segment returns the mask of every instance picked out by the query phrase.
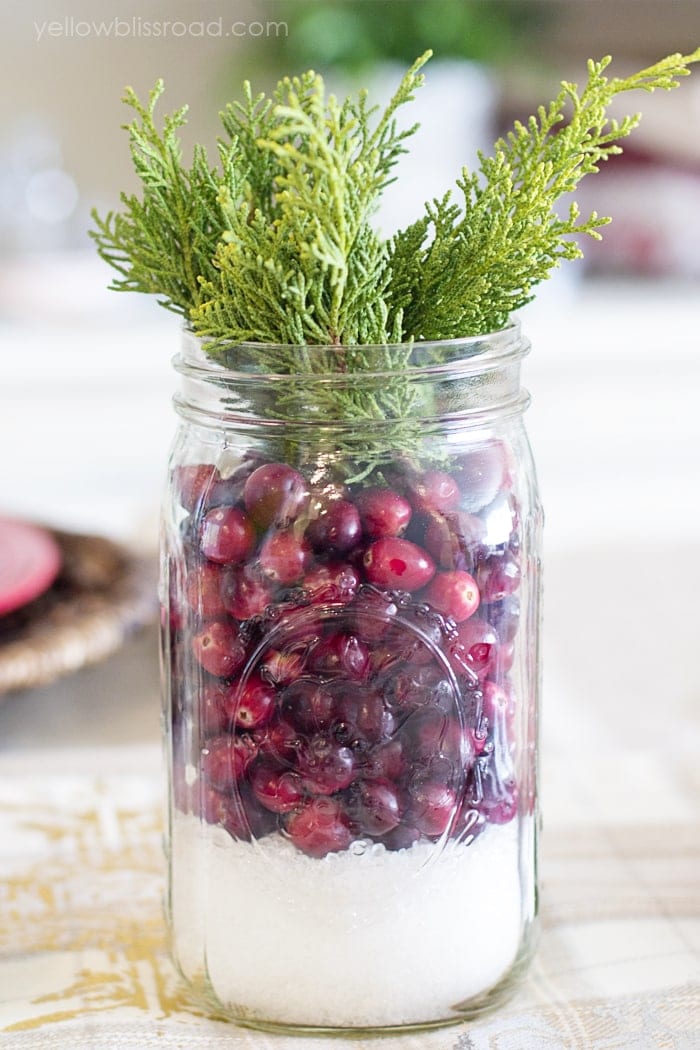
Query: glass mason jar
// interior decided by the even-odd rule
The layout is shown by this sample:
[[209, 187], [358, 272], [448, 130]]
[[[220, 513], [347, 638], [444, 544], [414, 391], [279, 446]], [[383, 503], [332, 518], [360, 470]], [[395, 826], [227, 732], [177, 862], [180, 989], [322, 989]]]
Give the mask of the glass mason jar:
[[162, 565], [164, 714], [170, 787], [166, 848], [169, 862], [168, 917], [173, 955], [184, 977], [216, 1012], [246, 1025], [292, 1031], [369, 1031], [437, 1026], [475, 1016], [504, 999], [531, 956], [536, 912], [537, 802], [536, 786], [540, 509], [532, 460], [521, 416], [529, 400], [518, 379], [527, 343], [516, 323], [493, 335], [414, 346], [295, 348], [298, 374], [269, 367], [288, 358], [289, 347], [230, 346], [212, 360], [189, 332], [175, 364], [183, 383], [175, 403], [181, 422], [172, 453], [169, 496], [163, 518]]

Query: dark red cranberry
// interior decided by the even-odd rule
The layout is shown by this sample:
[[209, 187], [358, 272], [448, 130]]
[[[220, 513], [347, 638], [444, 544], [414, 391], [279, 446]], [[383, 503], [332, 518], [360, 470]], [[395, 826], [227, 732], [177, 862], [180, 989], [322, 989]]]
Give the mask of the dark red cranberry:
[[369, 653], [367, 647], [354, 635], [339, 632], [321, 640], [310, 652], [308, 666], [315, 673], [321, 675], [340, 675], [355, 680], [361, 680], [366, 676], [369, 665]]
[[263, 680], [259, 675], [251, 675], [243, 687], [236, 691], [236, 701], [234, 713], [236, 727], [246, 730], [256, 729], [270, 722], [275, 711], [276, 705], [276, 694], [274, 688]]
[[402, 821], [399, 825], [383, 836], [381, 840], [387, 850], [396, 851], [409, 848], [421, 839], [421, 833], [417, 828], [407, 824]]
[[432, 511], [440, 513], [444, 513], [456, 509], [460, 500], [460, 492], [456, 481], [452, 476], [442, 471], [430, 470], [417, 478], [410, 486], [410, 498], [415, 510], [427, 513]]
[[312, 857], [321, 858], [332, 852], [345, 850], [350, 846], [353, 837], [348, 816], [339, 802], [328, 798], [315, 798], [306, 802], [302, 808], [289, 815], [286, 825], [291, 841], [299, 850]]
[[315, 518], [307, 526], [306, 535], [311, 544], [317, 549], [327, 551], [346, 552], [356, 545], [361, 536], [362, 530], [358, 510], [351, 502], [344, 500], [332, 500], [324, 503]]
[[408, 664], [389, 676], [384, 689], [384, 697], [391, 706], [401, 709], [410, 710], [429, 705], [437, 708], [446, 713], [450, 711], [454, 703], [454, 691], [449, 681], [437, 666], [432, 665], [412, 665]]
[[204, 685], [199, 698], [198, 713], [197, 717], [203, 733], [208, 736], [216, 735], [222, 732], [229, 725], [228, 701], [229, 687], [217, 682], [209, 682]]
[[469, 573], [459, 570], [444, 572], [439, 572], [432, 579], [425, 593], [425, 598], [428, 603], [440, 612], [459, 623], [469, 618], [478, 608], [480, 596], [476, 581]]
[[363, 556], [363, 564], [366, 577], [369, 582], [378, 586], [412, 592], [421, 589], [434, 576], [435, 568], [433, 560], [423, 549], [411, 542], [400, 538], [386, 537], [373, 542]]
[[331, 692], [316, 680], [309, 678], [300, 678], [289, 686], [282, 694], [281, 707], [284, 718], [305, 734], [313, 734], [330, 727], [333, 721], [335, 700]]
[[507, 552], [501, 555], [489, 557], [479, 568], [477, 574], [478, 585], [483, 601], [488, 604], [499, 601], [515, 592], [518, 588], [520, 583], [520, 568], [518, 560]]
[[359, 574], [355, 568], [348, 563], [340, 562], [331, 562], [327, 564], [318, 564], [314, 566], [305, 574], [300, 585], [311, 601], [316, 604], [327, 603], [338, 603], [347, 604], [355, 598], [359, 584]]
[[404, 742], [396, 736], [378, 745], [366, 756], [362, 772], [370, 778], [385, 779], [395, 782], [401, 780], [408, 771], [409, 763]]
[[248, 767], [257, 754], [257, 745], [248, 735], [232, 736], [226, 735], [212, 739], [202, 750], [200, 762], [203, 777], [213, 787], [222, 792], [230, 792], [238, 781], [244, 776]]
[[209, 490], [220, 481], [220, 475], [218, 469], [212, 465], [199, 464], [201, 465], [188, 465], [176, 467], [174, 473], [175, 485], [179, 500], [184, 509], [191, 513], [204, 502]]
[[188, 606], [200, 618], [205, 620], [219, 618], [225, 615], [226, 610], [222, 595], [224, 580], [221, 570], [216, 564], [203, 564], [191, 570], [188, 574], [185, 581], [185, 596]]
[[292, 530], [284, 529], [270, 533], [264, 540], [260, 549], [258, 561], [262, 573], [273, 582], [285, 586], [299, 582], [311, 560], [311, 550], [306, 542], [296, 536]]
[[235, 838], [246, 841], [250, 839], [250, 832], [240, 800], [213, 788], [201, 783], [197, 791], [200, 815], [208, 823], [214, 825], [221, 825]]
[[402, 496], [393, 490], [379, 487], [370, 487], [360, 491], [356, 498], [356, 505], [359, 512], [364, 533], [373, 540], [385, 537], [398, 537], [402, 535], [410, 522], [412, 511], [410, 503]]
[[259, 527], [266, 528], [275, 523], [288, 523], [293, 522], [308, 499], [308, 490], [303, 476], [288, 465], [279, 463], [261, 465], [251, 473], [245, 483], [243, 497], [246, 509], [253, 520]]
[[471, 844], [482, 832], [485, 828], [487, 823], [483, 813], [465, 801], [461, 808], [452, 830], [451, 837], [458, 840], [465, 845]]
[[245, 661], [246, 649], [234, 623], [215, 620], [207, 624], [204, 629], [194, 636], [192, 642], [193, 651], [200, 664], [210, 673], [219, 677], [230, 677], [238, 671]]
[[445, 515], [433, 514], [428, 520], [424, 534], [425, 547], [442, 569], [471, 569], [475, 561], [475, 554], [485, 537], [485, 527], [481, 519], [464, 511], [456, 511]]
[[497, 768], [494, 757], [490, 756], [487, 760], [479, 759], [480, 797], [477, 807], [489, 823], [496, 824], [505, 824], [514, 819], [518, 812], [519, 794], [516, 782], [511, 773]]
[[461, 494], [461, 507], [471, 513], [475, 513], [491, 503], [506, 480], [506, 456], [504, 446], [499, 442], [492, 442], [462, 455], [459, 459], [460, 470], [459, 479]]
[[481, 681], [491, 674], [496, 667], [499, 656], [499, 641], [497, 633], [489, 622], [473, 617], [459, 625], [456, 637], [449, 645], [450, 658], [455, 671], [459, 674], [463, 667], [473, 670]]
[[435, 758], [442, 757], [447, 758], [456, 769], [469, 765], [473, 758], [472, 741], [470, 735], [464, 732], [457, 719], [446, 715], [436, 708], [426, 707], [417, 709], [406, 721], [401, 731], [411, 742], [413, 754], [419, 762], [426, 763]]
[[520, 611], [520, 603], [517, 595], [509, 595], [497, 602], [489, 603], [488, 614], [489, 621], [495, 628], [502, 643], [509, 643], [514, 641], [518, 630]]
[[274, 591], [272, 583], [264, 578], [251, 566], [247, 565], [234, 568], [224, 573], [222, 578], [221, 589], [222, 600], [226, 611], [240, 621], [262, 614], [268, 605], [273, 601]]
[[243, 561], [253, 550], [256, 540], [255, 529], [246, 515], [234, 507], [219, 506], [209, 510], [202, 522], [201, 543], [201, 551], [207, 559], [219, 563], [233, 563]]
[[329, 795], [349, 787], [355, 777], [355, 759], [352, 751], [325, 733], [318, 733], [300, 746], [298, 758], [298, 767], [303, 777], [304, 787], [311, 795]]
[[254, 732], [254, 739], [261, 755], [271, 759], [281, 765], [293, 765], [301, 742], [298, 731], [295, 726], [283, 718], [278, 718], [261, 729]]
[[334, 734], [341, 743], [356, 747], [364, 743], [375, 744], [390, 737], [394, 728], [394, 719], [390, 712], [385, 709], [381, 695], [371, 689], [343, 683], [341, 689], [336, 693], [334, 707]]
[[297, 808], [303, 801], [306, 796], [302, 784], [301, 777], [296, 773], [282, 769], [270, 762], [258, 761], [252, 767], [249, 774], [251, 789], [256, 799], [267, 809], [276, 813], [287, 813]]
[[515, 645], [510, 641], [509, 643], [499, 646], [497, 654], [495, 668], [493, 669], [492, 676], [497, 679], [505, 675], [512, 669], [515, 657]]
[[443, 782], [428, 779], [422, 780], [418, 779], [412, 783], [409, 790], [410, 799], [406, 815], [407, 823], [429, 837], [441, 836], [447, 829], [456, 813], [457, 805], [457, 797], [455, 792]]
[[392, 830], [399, 824], [401, 817], [401, 808], [398, 790], [388, 780], [382, 779], [360, 781], [353, 787], [348, 805], [348, 813], [352, 821], [358, 827], [360, 835], [381, 836]]
[[491, 727], [501, 723], [510, 734], [512, 730], [516, 714], [516, 706], [514, 694], [510, 688], [501, 686], [492, 681], [485, 681], [483, 685], [483, 714]]

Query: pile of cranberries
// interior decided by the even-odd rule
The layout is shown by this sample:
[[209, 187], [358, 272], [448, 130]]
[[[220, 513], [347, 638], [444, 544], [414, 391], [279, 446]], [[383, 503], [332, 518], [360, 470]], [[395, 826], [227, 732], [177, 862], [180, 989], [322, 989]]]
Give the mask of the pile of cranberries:
[[400, 463], [383, 473], [382, 484], [313, 484], [293, 466], [251, 455], [227, 478], [214, 465], [189, 465], [176, 469], [181, 543], [170, 559], [171, 608], [165, 612], [171, 668], [175, 803], [243, 840], [281, 831], [304, 854], [319, 858], [361, 840], [382, 843], [390, 851], [446, 836], [467, 841], [489, 823], [506, 823], [515, 817], [519, 803], [514, 771], [515, 698], [509, 679], [519, 615], [520, 552], [518, 510], [502, 445], [493, 441], [454, 459], [449, 470], [419, 470]]

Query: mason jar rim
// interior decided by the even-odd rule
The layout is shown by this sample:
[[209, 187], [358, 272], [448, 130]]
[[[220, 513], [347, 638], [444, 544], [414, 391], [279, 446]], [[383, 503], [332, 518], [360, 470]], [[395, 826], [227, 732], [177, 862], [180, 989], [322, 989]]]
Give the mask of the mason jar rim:
[[[362, 375], [375, 378], [397, 374], [395, 369], [389, 368], [378, 358], [387, 351], [408, 352], [417, 359], [402, 366], [411, 379], [429, 378], [455, 372], [462, 377], [475, 375], [515, 363], [530, 351], [530, 343], [523, 335], [520, 319], [514, 315], [504, 328], [489, 333], [439, 340], [417, 340], [398, 343], [368, 344], [289, 344], [247, 341], [231, 342], [228, 348], [224, 343], [223, 350], [240, 351], [249, 357], [247, 364], [243, 362], [231, 366], [205, 353], [207, 339], [198, 335], [187, 325], [183, 326], [182, 350], [173, 359], [174, 368], [181, 374], [202, 380], [206, 379], [247, 381], [265, 379], [273, 384], [276, 380], [287, 382], [296, 377], [308, 381], [342, 381]], [[367, 355], [377, 357], [376, 366], [349, 372], [341, 369], [322, 371], [265, 371], [254, 366], [255, 351], [288, 350], [303, 350], [307, 357], [360, 349]], [[440, 358], [430, 361], [430, 355], [438, 351]]]

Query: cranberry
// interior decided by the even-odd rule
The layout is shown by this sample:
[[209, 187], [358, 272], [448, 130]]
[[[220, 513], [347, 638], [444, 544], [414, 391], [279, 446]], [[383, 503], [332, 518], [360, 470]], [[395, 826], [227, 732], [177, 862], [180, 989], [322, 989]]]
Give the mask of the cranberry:
[[475, 513], [492, 502], [505, 480], [506, 474], [506, 459], [504, 447], [500, 442], [493, 442], [464, 454], [459, 458], [460, 470], [461, 507], [471, 513]]
[[374, 744], [391, 736], [394, 726], [394, 719], [390, 712], [385, 710], [381, 695], [370, 689], [345, 685], [337, 695], [334, 706], [335, 734], [336, 738], [343, 743], [354, 746], [364, 743]]
[[283, 770], [270, 762], [258, 761], [252, 767], [249, 776], [252, 791], [256, 799], [267, 809], [276, 813], [287, 813], [298, 807], [305, 798], [301, 777], [297, 773]]
[[426, 707], [419, 709], [406, 720], [403, 730], [412, 744], [414, 756], [421, 762], [430, 762], [433, 758], [443, 757], [459, 767], [470, 764], [473, 757], [473, 747], [470, 735], [464, 733], [457, 719], [447, 715], [435, 708]]
[[363, 641], [370, 643], [378, 641], [385, 636], [390, 625], [398, 612], [398, 607], [392, 599], [384, 594], [365, 587], [358, 595], [352, 606], [352, 622], [354, 630]]
[[479, 796], [477, 807], [489, 823], [496, 824], [505, 824], [514, 819], [518, 812], [519, 794], [516, 782], [511, 774], [497, 768], [494, 758], [490, 756], [486, 761], [480, 758], [478, 766], [478, 777], [479, 781], [477, 792]]
[[259, 555], [259, 565], [264, 575], [275, 583], [287, 586], [299, 581], [308, 565], [311, 558], [311, 551], [305, 541], [296, 537], [291, 530], [283, 529], [272, 533], [266, 537], [262, 544]]
[[227, 708], [227, 704], [229, 689], [225, 686], [218, 682], [209, 682], [204, 685], [199, 698], [198, 719], [203, 733], [208, 736], [215, 735], [223, 731], [229, 723], [229, 716]]
[[510, 553], [506, 552], [502, 555], [489, 557], [479, 568], [477, 575], [478, 583], [483, 602], [490, 604], [501, 600], [518, 589], [520, 581], [520, 569], [518, 561]]
[[237, 627], [232, 623], [216, 620], [211, 622], [192, 639], [192, 646], [195, 656], [204, 669], [217, 677], [230, 677], [238, 671], [245, 661], [246, 655], [245, 645], [239, 635]]
[[277, 522], [288, 524], [294, 520], [308, 499], [308, 493], [306, 483], [302, 475], [286, 464], [274, 463], [260, 466], [251, 473], [245, 483], [243, 497], [246, 509], [250, 516], [259, 527], [266, 528]]
[[486, 621], [473, 617], [459, 626], [455, 640], [450, 645], [450, 656], [452, 665], [458, 674], [466, 667], [474, 671], [481, 682], [496, 669], [499, 656], [498, 635], [492, 626]]
[[202, 749], [201, 760], [202, 775], [210, 785], [220, 791], [230, 792], [235, 784], [242, 778], [257, 752], [257, 746], [251, 738], [245, 735], [239, 736], [221, 736], [213, 739]]
[[390, 831], [399, 824], [401, 817], [401, 809], [398, 791], [389, 781], [380, 779], [360, 781], [353, 788], [348, 806], [348, 812], [351, 819], [359, 828], [360, 833], [372, 836], [380, 836]]
[[220, 563], [230, 563], [242, 561], [249, 555], [255, 545], [256, 533], [248, 517], [241, 511], [233, 507], [220, 506], [209, 511], [203, 519], [201, 537], [201, 551], [208, 560]]
[[319, 733], [303, 743], [299, 751], [298, 767], [303, 776], [304, 786], [309, 793], [316, 795], [329, 795], [349, 787], [355, 777], [355, 761], [352, 751], [325, 734]]
[[282, 711], [285, 718], [301, 731], [307, 733], [314, 733], [327, 728], [332, 724], [334, 713], [334, 696], [318, 682], [308, 678], [301, 678], [294, 683], [282, 693]]
[[479, 590], [475, 580], [469, 573], [459, 570], [440, 572], [434, 576], [425, 593], [426, 601], [432, 606], [445, 615], [451, 617], [457, 624], [471, 617], [478, 607], [480, 599]]
[[317, 517], [310, 522], [306, 530], [306, 536], [316, 549], [345, 552], [354, 547], [360, 538], [362, 532], [358, 510], [351, 502], [344, 500], [331, 500], [323, 504]]
[[260, 665], [260, 674], [263, 679], [277, 686], [286, 686], [297, 680], [304, 672], [306, 661], [306, 653], [304, 649], [284, 651], [272, 649], [266, 652]]
[[367, 580], [377, 586], [414, 592], [423, 587], [434, 576], [435, 568], [433, 560], [423, 549], [411, 542], [400, 538], [386, 537], [375, 541], [366, 551], [363, 560], [363, 564]]
[[222, 600], [226, 611], [237, 619], [242, 621], [261, 614], [272, 601], [274, 594], [272, 584], [266, 580], [251, 566], [241, 566], [227, 572], [223, 575], [221, 587]]
[[276, 720], [254, 733], [254, 739], [261, 755], [271, 758], [278, 764], [286, 765], [293, 764], [300, 742], [298, 731], [291, 723], [283, 718]]
[[332, 852], [346, 850], [350, 845], [353, 838], [348, 817], [340, 803], [334, 799], [324, 798], [316, 798], [310, 800], [300, 809], [290, 815], [287, 819], [287, 828], [291, 841], [299, 850], [312, 857], [321, 858]]
[[359, 574], [353, 566], [342, 562], [332, 562], [327, 564], [317, 564], [308, 571], [301, 582], [301, 586], [311, 601], [318, 604], [323, 603], [341, 603], [346, 604], [354, 600], [359, 584]]
[[482, 832], [485, 828], [487, 823], [483, 814], [478, 810], [465, 801], [461, 808], [452, 830], [452, 837], [459, 840], [462, 844], [467, 845], [471, 844]]
[[426, 526], [424, 536], [425, 547], [443, 569], [469, 569], [474, 565], [475, 553], [485, 537], [485, 527], [480, 518], [463, 511], [457, 511], [446, 515], [433, 514], [429, 519]]
[[385, 846], [387, 850], [396, 851], [409, 848], [421, 839], [421, 832], [416, 828], [402, 822], [399, 825], [383, 836], [381, 840]]
[[241, 689], [236, 692], [236, 702], [234, 712], [235, 723], [237, 727], [248, 730], [258, 728], [270, 722], [274, 713], [276, 705], [276, 697], [275, 690], [258, 675], [252, 675]]
[[356, 505], [359, 512], [364, 533], [372, 539], [401, 536], [410, 522], [412, 511], [410, 503], [402, 496], [393, 490], [377, 487], [370, 487], [361, 491], [356, 498]]
[[342, 675], [347, 678], [360, 680], [366, 676], [369, 664], [369, 653], [367, 648], [354, 634], [336, 633], [319, 642], [312, 650], [309, 657], [309, 667], [313, 672], [323, 675]]
[[409, 769], [404, 742], [396, 736], [373, 748], [367, 757], [362, 771], [371, 778], [386, 779], [395, 782], [400, 781]]
[[517, 633], [520, 613], [520, 603], [517, 595], [508, 595], [498, 602], [489, 603], [488, 616], [489, 620], [497, 631], [500, 641], [506, 643], [513, 642]]
[[220, 568], [213, 564], [204, 564], [191, 570], [188, 574], [185, 581], [185, 596], [188, 606], [202, 619], [214, 619], [222, 617], [226, 611], [222, 595], [223, 584], [224, 580]]
[[203, 502], [210, 489], [220, 481], [220, 475], [218, 469], [212, 465], [203, 465], [189, 465], [177, 467], [174, 472], [175, 484], [180, 502], [184, 509], [191, 513]]
[[415, 510], [423, 512], [435, 511], [439, 513], [444, 513], [456, 509], [460, 500], [460, 491], [455, 479], [450, 475], [441, 471], [432, 470], [426, 472], [410, 485], [410, 496]]
[[410, 787], [410, 800], [406, 814], [408, 823], [426, 835], [432, 837], [441, 835], [446, 831], [456, 814], [457, 806], [457, 797], [455, 792], [443, 782], [427, 779], [417, 779]]
[[514, 724], [516, 709], [515, 697], [510, 689], [504, 688], [492, 681], [486, 681], [483, 685], [483, 714], [490, 726], [502, 725], [504, 729], [511, 730]]
[[202, 818], [209, 824], [223, 826], [235, 838], [247, 840], [251, 837], [239, 800], [231, 797], [214, 788], [201, 784], [199, 795], [199, 807]]
[[515, 645], [511, 642], [499, 647], [497, 652], [496, 665], [493, 672], [493, 676], [497, 678], [506, 674], [512, 669], [515, 657]]

